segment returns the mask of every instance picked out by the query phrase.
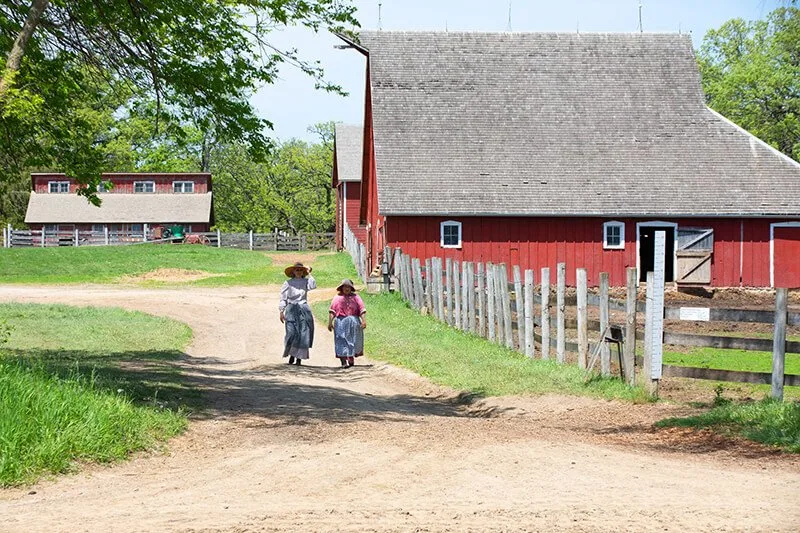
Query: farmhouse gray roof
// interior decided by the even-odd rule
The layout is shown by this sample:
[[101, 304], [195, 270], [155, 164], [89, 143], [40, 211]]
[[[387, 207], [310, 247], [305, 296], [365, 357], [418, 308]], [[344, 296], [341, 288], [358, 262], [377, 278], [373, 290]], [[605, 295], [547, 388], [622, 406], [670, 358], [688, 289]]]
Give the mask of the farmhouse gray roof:
[[31, 224], [80, 223], [167, 223], [171, 222], [190, 223], [208, 223], [211, 218], [212, 193], [198, 194], [133, 194], [117, 193], [99, 194], [103, 204], [99, 207], [92, 205], [83, 197], [72, 194], [38, 193], [33, 192], [30, 197], [25, 222]]
[[359, 125], [340, 124], [336, 124], [334, 132], [335, 138], [337, 169], [337, 174], [339, 182], [344, 182], [361, 181], [362, 159], [363, 149], [363, 127]]
[[715, 216], [800, 216], [800, 165], [706, 107], [689, 35], [647, 34], [404, 32], [361, 32], [359, 49], [368, 51], [379, 210], [384, 215], [450, 215]]

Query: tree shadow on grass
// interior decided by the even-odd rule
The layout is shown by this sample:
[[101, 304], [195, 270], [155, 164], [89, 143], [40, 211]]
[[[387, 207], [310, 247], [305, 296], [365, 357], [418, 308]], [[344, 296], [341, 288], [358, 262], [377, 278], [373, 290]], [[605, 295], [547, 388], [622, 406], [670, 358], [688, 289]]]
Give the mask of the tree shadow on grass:
[[[178, 351], [152, 351], [105, 353], [75, 350], [7, 350], [10, 356], [26, 365], [40, 367], [61, 378], [70, 378], [78, 375], [91, 380], [95, 389], [117, 394], [124, 394], [136, 404], [187, 410], [193, 419], [232, 419], [244, 416], [264, 418], [271, 425], [302, 425], [319, 422], [338, 423], [395, 420], [412, 421], [421, 416], [464, 417], [491, 417], [499, 415], [503, 409], [473, 407], [474, 394], [462, 394], [454, 397], [401, 394], [387, 396], [354, 391], [347, 387], [370, 377], [377, 370], [368, 364], [346, 369], [328, 367], [281, 365], [268, 365], [252, 369], [241, 369], [241, 362], [212, 357], [190, 357]], [[297, 376], [303, 376], [305, 383], [297, 383]]]

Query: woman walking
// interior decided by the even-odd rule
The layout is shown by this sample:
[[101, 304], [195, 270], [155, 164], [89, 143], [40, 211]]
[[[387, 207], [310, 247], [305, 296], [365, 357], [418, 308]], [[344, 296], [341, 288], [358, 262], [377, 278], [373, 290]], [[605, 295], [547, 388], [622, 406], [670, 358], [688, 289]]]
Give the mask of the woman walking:
[[288, 364], [301, 365], [301, 361], [309, 358], [309, 349], [313, 346], [314, 332], [314, 319], [307, 300], [307, 292], [316, 288], [316, 282], [310, 274], [313, 269], [298, 262], [286, 268], [284, 272], [289, 279], [281, 287], [279, 309], [281, 322], [285, 324], [284, 357], [289, 357]]
[[355, 357], [363, 355], [363, 329], [366, 328], [365, 307], [363, 301], [355, 292], [356, 290], [351, 280], [345, 279], [337, 288], [338, 294], [332, 301], [329, 313], [328, 331], [334, 331], [335, 351], [336, 356], [340, 361], [341, 367], [350, 367], [354, 366]]

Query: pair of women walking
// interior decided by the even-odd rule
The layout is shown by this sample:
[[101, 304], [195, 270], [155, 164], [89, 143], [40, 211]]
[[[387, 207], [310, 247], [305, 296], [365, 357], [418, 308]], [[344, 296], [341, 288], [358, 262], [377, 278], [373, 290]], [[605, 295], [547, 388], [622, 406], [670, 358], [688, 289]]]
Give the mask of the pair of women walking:
[[[316, 281], [311, 275], [312, 269], [298, 262], [284, 270], [288, 278], [281, 288], [279, 309], [281, 322], [285, 324], [284, 357], [288, 357], [289, 364], [301, 365], [302, 360], [308, 359], [314, 338], [314, 321], [307, 297], [308, 291], [316, 289]], [[335, 353], [342, 367], [354, 366], [355, 357], [363, 355], [363, 330], [366, 326], [365, 307], [362, 299], [358, 296], [351, 280], [345, 279], [337, 288], [338, 295], [333, 299], [329, 311], [328, 330], [334, 332]]]

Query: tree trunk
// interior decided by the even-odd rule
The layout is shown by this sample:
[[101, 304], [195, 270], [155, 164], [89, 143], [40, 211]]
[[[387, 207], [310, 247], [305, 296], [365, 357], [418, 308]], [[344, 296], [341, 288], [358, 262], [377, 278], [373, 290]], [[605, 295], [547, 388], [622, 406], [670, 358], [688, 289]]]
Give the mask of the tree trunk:
[[7, 57], [6, 64], [0, 84], [0, 102], [4, 98], [5, 94], [13, 83], [13, 78], [19, 69], [27, 44], [39, 23], [41, 16], [49, 4], [51, 0], [33, 0], [26, 20], [17, 37]]

